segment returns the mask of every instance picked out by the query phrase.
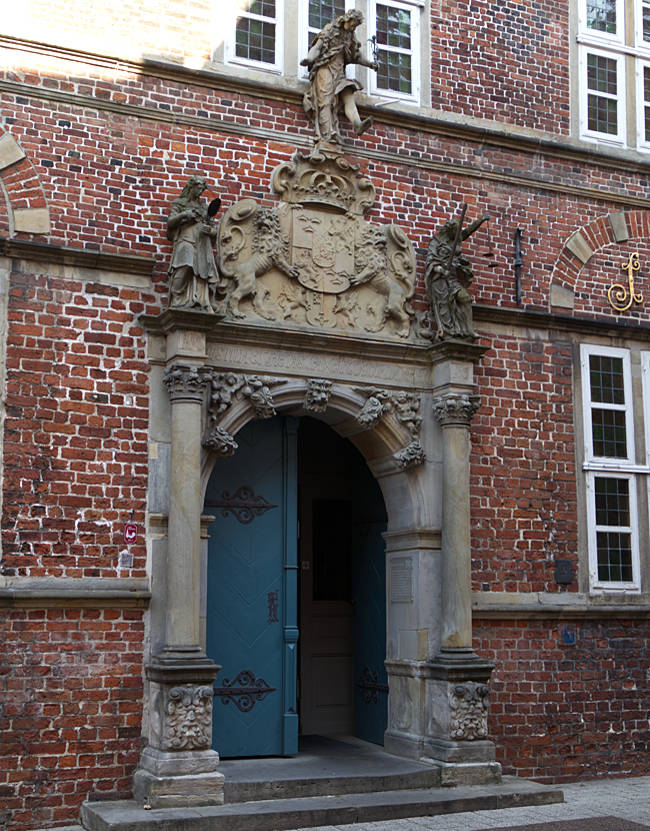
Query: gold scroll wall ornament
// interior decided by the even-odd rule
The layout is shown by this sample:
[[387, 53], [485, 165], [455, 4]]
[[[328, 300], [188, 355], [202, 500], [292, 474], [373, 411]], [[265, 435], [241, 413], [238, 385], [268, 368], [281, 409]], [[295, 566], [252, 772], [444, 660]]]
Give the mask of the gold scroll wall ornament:
[[629, 255], [628, 261], [620, 265], [622, 269], [627, 272], [628, 278], [628, 286], [616, 283], [610, 286], [608, 290], [608, 299], [610, 304], [613, 309], [619, 312], [625, 311], [634, 303], [643, 303], [643, 295], [639, 292], [635, 292], [634, 281], [634, 272], [639, 271], [640, 267], [638, 256], [638, 251]]

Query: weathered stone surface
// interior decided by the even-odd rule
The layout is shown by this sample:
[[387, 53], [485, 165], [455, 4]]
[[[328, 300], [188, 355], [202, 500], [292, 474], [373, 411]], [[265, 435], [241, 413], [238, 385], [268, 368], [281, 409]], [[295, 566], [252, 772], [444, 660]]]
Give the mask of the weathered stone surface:
[[0, 170], [23, 159], [27, 156], [16, 140], [8, 133], [4, 133], [0, 138]]
[[13, 210], [14, 231], [38, 234], [47, 234], [50, 230], [49, 208], [25, 208]]
[[373, 205], [375, 193], [372, 183], [334, 148], [320, 148], [309, 154], [296, 153], [292, 162], [280, 164], [272, 175], [272, 187], [283, 202], [276, 208], [264, 208], [251, 198], [244, 198], [228, 209], [221, 222], [219, 233], [220, 267], [223, 278], [220, 289], [224, 293], [226, 313], [232, 317], [320, 328], [356, 330], [404, 340], [411, 337], [413, 312], [409, 302], [414, 292], [415, 256], [410, 240], [398, 225], [371, 226], [362, 216]]

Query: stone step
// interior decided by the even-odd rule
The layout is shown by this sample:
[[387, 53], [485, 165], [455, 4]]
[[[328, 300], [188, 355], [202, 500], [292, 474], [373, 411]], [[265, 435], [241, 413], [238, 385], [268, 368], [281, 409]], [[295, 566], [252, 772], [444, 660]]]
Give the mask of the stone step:
[[87, 802], [82, 807], [82, 821], [86, 831], [286, 831], [323, 825], [338, 825], [461, 812], [547, 804], [564, 801], [562, 790], [513, 777], [504, 777], [499, 785], [478, 785], [449, 788], [392, 790], [383, 792], [341, 794], [232, 803], [209, 807], [173, 808], [147, 810], [134, 801], [107, 802]]
[[224, 787], [225, 803], [231, 803], [322, 796], [405, 790], [428, 789], [440, 786], [440, 771], [436, 768], [429, 766], [421, 770], [402, 774], [339, 776], [309, 779], [301, 778], [284, 778], [280, 780], [238, 781], [226, 780]]
[[406, 759], [388, 754], [381, 747], [350, 737], [303, 737], [299, 756], [255, 759], [221, 760], [218, 770], [225, 775], [224, 797], [226, 803], [284, 798], [294, 798], [412, 789], [425, 789], [439, 786], [442, 780], [441, 767], [416, 760]]

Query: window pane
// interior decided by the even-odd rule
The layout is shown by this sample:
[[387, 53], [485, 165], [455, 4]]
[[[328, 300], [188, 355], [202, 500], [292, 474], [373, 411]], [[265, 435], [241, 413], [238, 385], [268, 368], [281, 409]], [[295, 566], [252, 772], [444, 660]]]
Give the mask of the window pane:
[[249, 18], [241, 17], [237, 19], [236, 30], [236, 56], [245, 59], [271, 64], [275, 63], [275, 24]]
[[591, 53], [587, 55], [587, 74], [588, 88], [595, 91], [607, 93], [613, 95], [617, 95], [617, 65], [616, 60]]
[[275, 6], [275, 0], [250, 0], [247, 10], [252, 14], [273, 18], [275, 18], [276, 11]]
[[597, 408], [592, 408], [592, 427], [593, 449], [594, 456], [622, 458], [627, 458], [626, 425], [625, 410], [605, 410]]
[[617, 29], [616, 22], [616, 0], [587, 0], [586, 4], [587, 8], [587, 26], [592, 29], [610, 34], [616, 34]]
[[411, 23], [409, 11], [383, 5], [378, 3], [376, 7], [377, 39], [378, 44], [410, 50], [411, 46]]
[[329, 22], [334, 20], [345, 12], [345, 4], [344, 0], [309, 0], [309, 28], [319, 31]]
[[650, 5], [644, 4], [642, 10], [642, 36], [644, 41], [650, 41]]
[[592, 95], [588, 95], [588, 130], [615, 135], [618, 133], [617, 123], [617, 102], [613, 99], [607, 99]]
[[592, 402], [616, 404], [625, 405], [625, 399], [623, 361], [622, 357], [613, 357], [601, 355], [591, 355], [589, 360], [591, 395]]
[[377, 74], [377, 84], [378, 88], [396, 91], [407, 94], [412, 93], [411, 60], [411, 55], [402, 53], [393, 52], [389, 52], [380, 49], [378, 52], [378, 60], [379, 68]]
[[633, 578], [632, 569], [631, 534], [618, 532], [597, 532], [597, 547], [598, 577], [599, 581], [631, 582]]
[[596, 524], [601, 525], [622, 527], [630, 525], [629, 501], [629, 481], [625, 479], [597, 477], [595, 481]]

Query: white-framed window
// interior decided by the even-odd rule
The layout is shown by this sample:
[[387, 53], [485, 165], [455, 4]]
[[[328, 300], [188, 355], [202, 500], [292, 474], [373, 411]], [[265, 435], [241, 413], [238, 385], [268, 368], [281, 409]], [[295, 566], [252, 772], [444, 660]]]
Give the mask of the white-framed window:
[[284, 0], [241, 0], [223, 7], [229, 12], [228, 31], [225, 43], [225, 54], [227, 62], [278, 72], [282, 72], [284, 64]]
[[601, 465], [617, 467], [634, 464], [634, 430], [632, 404], [630, 358], [628, 350], [610, 347], [583, 345], [581, 351], [583, 408], [585, 421], [585, 462], [598, 461]]
[[618, 41], [623, 44], [625, 33], [625, 13], [624, 0], [581, 0], [579, 8], [579, 22], [581, 32], [588, 34], [595, 39], [601, 39], [606, 42]]
[[398, 98], [415, 99], [419, 98], [420, 75], [420, 60], [419, 55], [421, 6], [416, 2], [398, 2], [394, 0], [382, 0], [382, 2], [370, 2], [368, 24], [376, 54], [379, 67], [377, 73], [370, 72], [371, 83], [370, 91]]
[[650, 151], [650, 0], [578, 0], [578, 52], [580, 96], [580, 134], [583, 139], [626, 147], [635, 147], [642, 151]]
[[624, 59], [623, 55], [599, 49], [584, 47], [581, 51], [580, 61], [581, 89], [581, 130], [583, 137], [588, 137], [612, 143], [623, 144], [625, 140], [626, 121], [625, 116], [625, 88]]
[[[635, 456], [633, 394], [629, 349], [592, 345], [582, 345], [581, 350], [581, 372], [583, 415], [585, 487], [587, 506], [587, 533], [589, 556], [589, 582], [591, 591], [640, 591], [639, 519], [637, 497], [639, 477], [647, 478], [650, 468], [647, 463], [637, 465]], [[650, 361], [647, 374], [650, 379]]]
[[[351, 9], [355, 8], [355, 0], [299, 0], [299, 60], [306, 56], [316, 36], [325, 25]], [[299, 66], [299, 74], [303, 77], [308, 77], [308, 68]]]
[[[299, 63], [306, 56], [317, 33], [330, 21], [355, 8], [363, 13], [365, 25], [356, 32], [364, 56], [372, 60], [375, 52], [379, 67], [378, 73], [355, 65], [347, 66], [346, 74], [351, 78], [357, 77], [368, 92], [390, 99], [419, 103], [421, 92], [422, 62], [421, 37], [425, 0], [296, 0], [229, 0], [221, 12], [221, 5], [215, 9], [216, 43], [223, 42], [223, 59], [226, 64], [240, 65], [263, 72], [272, 72], [305, 79], [309, 71]], [[227, 13], [229, 18], [226, 26], [222, 17]], [[224, 0], [212, 0], [220, 4]]]

